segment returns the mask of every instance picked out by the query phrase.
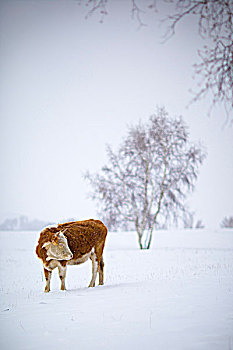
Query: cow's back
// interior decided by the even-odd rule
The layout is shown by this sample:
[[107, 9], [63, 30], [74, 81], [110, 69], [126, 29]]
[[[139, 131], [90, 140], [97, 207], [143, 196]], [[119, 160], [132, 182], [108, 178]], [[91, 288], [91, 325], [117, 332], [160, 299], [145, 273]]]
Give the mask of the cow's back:
[[58, 225], [58, 229], [62, 231], [66, 237], [70, 248], [74, 256], [74, 259], [79, 258], [84, 255], [90, 252], [92, 248], [102, 244], [104, 248], [104, 246], [107, 233], [107, 229], [105, 225], [101, 221], [97, 220], [89, 219], [91, 220], [78, 221], [70, 222]]

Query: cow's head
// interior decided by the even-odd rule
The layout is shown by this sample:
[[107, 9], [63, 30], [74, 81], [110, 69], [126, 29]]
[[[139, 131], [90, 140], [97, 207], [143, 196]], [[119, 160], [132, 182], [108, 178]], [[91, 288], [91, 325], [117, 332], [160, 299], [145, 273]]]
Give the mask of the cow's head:
[[48, 261], [52, 259], [59, 260], [69, 260], [73, 258], [73, 255], [68, 245], [67, 239], [64, 234], [61, 231], [55, 234], [54, 234], [50, 242], [47, 242], [43, 244], [43, 249], [44, 247], [47, 251], [47, 256], [46, 260]]

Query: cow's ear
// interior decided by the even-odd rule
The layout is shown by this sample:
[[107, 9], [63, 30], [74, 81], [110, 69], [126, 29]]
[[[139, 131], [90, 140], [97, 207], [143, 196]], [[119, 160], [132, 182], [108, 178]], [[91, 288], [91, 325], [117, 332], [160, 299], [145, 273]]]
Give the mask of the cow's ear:
[[60, 231], [58, 235], [58, 243], [65, 241], [63, 240], [65, 239], [66, 241], [66, 237], [64, 236], [64, 232], [68, 230], [63, 230], [65, 231]]
[[43, 244], [42, 248], [48, 249], [51, 244], [51, 242], [47, 242]]

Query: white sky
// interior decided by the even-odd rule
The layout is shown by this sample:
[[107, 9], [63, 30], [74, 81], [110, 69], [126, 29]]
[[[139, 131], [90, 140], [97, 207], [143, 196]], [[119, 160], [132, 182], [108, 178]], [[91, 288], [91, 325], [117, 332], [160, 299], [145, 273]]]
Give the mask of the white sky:
[[[0, 181], [0, 219], [10, 215], [27, 215], [31, 218], [36, 218], [57, 221], [70, 217], [79, 219], [96, 217], [96, 205], [87, 196], [89, 189], [82, 178], [82, 174], [87, 170], [98, 171], [106, 161], [105, 147], [107, 142], [116, 147], [127, 132], [127, 125], [141, 120], [146, 121], [155, 110], [156, 105], [164, 105], [170, 115], [182, 115], [189, 126], [191, 140], [203, 142], [209, 154], [201, 170], [195, 192], [190, 199], [190, 208], [210, 227], [218, 226], [224, 216], [233, 215], [233, 127], [224, 127], [224, 113], [222, 108], [216, 109], [210, 119], [207, 115], [209, 104], [205, 101], [186, 107], [191, 97], [188, 90], [195, 86], [192, 77], [192, 64], [197, 61], [197, 48], [204, 43], [197, 34], [195, 20], [186, 20], [177, 29], [176, 35], [165, 44], [161, 44], [162, 29], [158, 24], [158, 19], [163, 17], [161, 13], [143, 17], [147, 25], [139, 30], [137, 21], [131, 18], [129, 1], [110, 1], [109, 14], [105, 19], [103, 24], [98, 23], [99, 18], [97, 14], [85, 21], [86, 7], [78, 5], [77, 1], [0, 1], [0, 116], [1, 120], [0, 154], [1, 160]], [[141, 1], [145, 6], [148, 1]]]

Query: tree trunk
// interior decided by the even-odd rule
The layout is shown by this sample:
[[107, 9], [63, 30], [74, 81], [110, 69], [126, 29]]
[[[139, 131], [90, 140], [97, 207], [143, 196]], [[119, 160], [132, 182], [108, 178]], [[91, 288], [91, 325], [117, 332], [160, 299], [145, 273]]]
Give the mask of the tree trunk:
[[137, 231], [138, 236], [138, 240], [140, 249], [143, 249], [142, 240], [142, 234], [141, 233]]
[[[136, 228], [138, 236], [139, 243], [140, 249], [150, 249], [150, 247], [152, 239], [153, 229], [155, 225], [157, 218], [158, 214], [160, 213], [161, 205], [162, 200], [164, 195], [164, 186], [166, 178], [167, 172], [167, 163], [165, 157], [164, 158], [164, 172], [162, 181], [161, 186], [161, 190], [158, 201], [157, 208], [157, 209], [153, 218], [153, 220], [151, 226], [148, 231], [144, 246], [142, 244], [142, 239], [145, 227], [145, 225], [142, 227], [140, 227], [138, 222], [138, 218], [137, 217], [136, 224]], [[148, 242], [147, 241], [148, 238]]]
[[154, 230], [150, 230], [148, 243], [147, 244], [145, 240], [144, 246], [142, 242], [143, 235], [144, 234], [137, 231], [138, 237], [139, 246], [141, 250], [145, 249], [149, 249], [151, 244], [152, 236], [152, 231]]
[[149, 239], [147, 245], [146, 249], [150, 249], [151, 241], [152, 241], [152, 237], [153, 227], [150, 231]]

